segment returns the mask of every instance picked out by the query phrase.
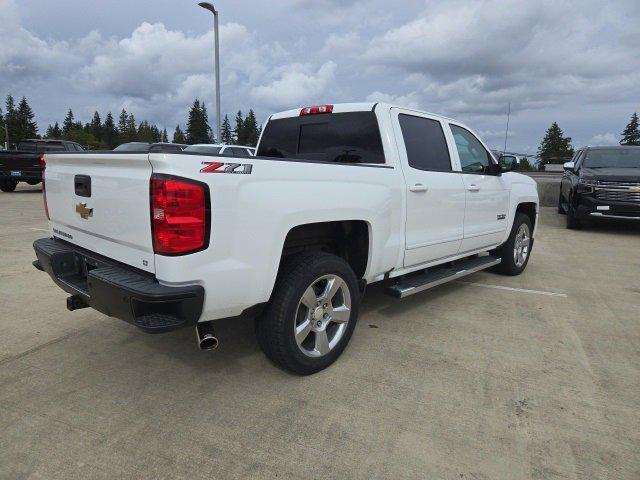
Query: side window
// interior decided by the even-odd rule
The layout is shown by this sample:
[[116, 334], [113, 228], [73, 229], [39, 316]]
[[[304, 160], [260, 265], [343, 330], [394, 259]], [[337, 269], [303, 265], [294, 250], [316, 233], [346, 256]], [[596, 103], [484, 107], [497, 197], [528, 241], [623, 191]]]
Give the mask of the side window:
[[586, 150], [582, 150], [578, 151], [572, 160], [574, 162], [575, 166], [575, 167], [579, 167], [583, 160], [584, 159]]
[[428, 171], [452, 171], [451, 161], [447, 144], [440, 121], [404, 114], [398, 116], [406, 149], [409, 165], [413, 168]]
[[462, 171], [470, 173], [487, 173], [492, 162], [490, 153], [486, 150], [477, 138], [467, 130], [461, 127], [454, 125], [450, 125], [454, 138], [461, 165]]

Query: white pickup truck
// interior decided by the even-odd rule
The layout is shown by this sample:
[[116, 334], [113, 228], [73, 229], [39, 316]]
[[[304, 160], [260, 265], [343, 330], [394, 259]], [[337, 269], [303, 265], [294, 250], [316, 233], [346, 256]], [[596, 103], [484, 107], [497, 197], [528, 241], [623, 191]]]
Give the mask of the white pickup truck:
[[389, 294], [400, 298], [489, 267], [511, 276], [521, 273], [529, 261], [538, 214], [538, 193], [534, 180], [511, 171], [514, 165], [502, 165], [471, 129], [449, 118], [385, 104], [361, 103], [307, 107], [275, 114], [267, 120], [255, 157], [237, 158], [196, 153], [46, 153], [45, 204], [51, 237], [35, 241], [35, 267], [45, 271], [69, 295], [66, 306], [71, 310], [88, 306], [131, 323], [148, 332], [162, 332], [195, 324], [201, 349], [217, 346], [212, 320], [233, 317], [254, 317], [258, 342], [270, 360], [299, 375], [317, 372], [334, 362], [347, 345], [357, 321], [359, 301], [367, 284], [385, 280]]

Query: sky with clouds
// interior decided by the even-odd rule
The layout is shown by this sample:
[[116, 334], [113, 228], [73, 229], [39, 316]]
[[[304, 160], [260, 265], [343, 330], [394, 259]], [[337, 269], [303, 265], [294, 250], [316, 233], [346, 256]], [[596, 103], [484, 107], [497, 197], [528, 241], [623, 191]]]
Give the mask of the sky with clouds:
[[[632, 112], [640, 110], [640, 1], [542, 0], [531, 1], [501, 0], [401, 0], [394, 2], [378, 0], [215, 0], [220, 13], [222, 111], [233, 117], [238, 109], [254, 108], [260, 120], [270, 113], [309, 104], [360, 101], [387, 101], [454, 117], [471, 125], [494, 147], [503, 145], [507, 105], [511, 103], [509, 150], [533, 153], [550, 122], [557, 121], [575, 145], [616, 143]], [[28, 96], [43, 132], [49, 122], [61, 121], [68, 107], [84, 122], [96, 111], [117, 113], [121, 108], [173, 130], [178, 122], [184, 125], [187, 109], [195, 97], [203, 98], [213, 113], [213, 35], [211, 14], [198, 7], [196, 0], [0, 0], [0, 95]]]

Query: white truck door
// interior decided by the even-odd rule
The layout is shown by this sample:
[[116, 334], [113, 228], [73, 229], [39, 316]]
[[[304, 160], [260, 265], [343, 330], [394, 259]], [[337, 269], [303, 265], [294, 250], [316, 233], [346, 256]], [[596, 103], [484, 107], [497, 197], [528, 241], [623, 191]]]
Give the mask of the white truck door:
[[466, 204], [464, 226], [464, 237], [461, 247], [461, 252], [470, 251], [496, 245], [503, 240], [508, 223], [507, 219], [509, 207], [509, 191], [500, 175], [494, 174], [489, 166], [495, 161], [489, 151], [475, 135], [463, 126], [450, 122], [449, 127], [462, 173], [466, 191]]
[[439, 119], [408, 110], [393, 108], [391, 111], [401, 164], [406, 186], [406, 201], [405, 250], [404, 267], [412, 266], [452, 256], [458, 253], [463, 236], [465, 201], [465, 192], [464, 183], [459, 172], [455, 174], [452, 162], [452, 151], [447, 142], [442, 123]]

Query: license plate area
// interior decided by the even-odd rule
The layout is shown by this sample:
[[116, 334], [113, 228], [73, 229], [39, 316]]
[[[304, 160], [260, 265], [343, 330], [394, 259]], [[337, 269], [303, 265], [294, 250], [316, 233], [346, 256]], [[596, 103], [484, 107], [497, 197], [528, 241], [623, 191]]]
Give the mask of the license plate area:
[[52, 265], [54, 273], [58, 279], [89, 298], [88, 279], [88, 273], [93, 270], [102, 266], [108, 265], [93, 258], [77, 252], [66, 252], [62, 254], [55, 254], [52, 258]]
[[21, 176], [22, 174], [22, 172], [20, 171], [11, 171], [10, 174], [12, 176]]

